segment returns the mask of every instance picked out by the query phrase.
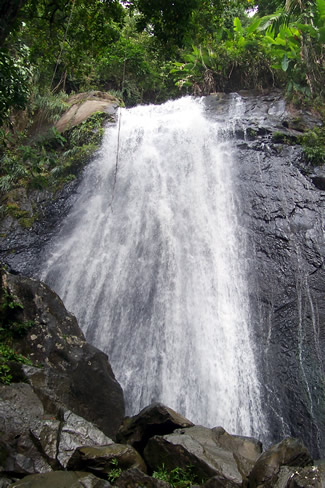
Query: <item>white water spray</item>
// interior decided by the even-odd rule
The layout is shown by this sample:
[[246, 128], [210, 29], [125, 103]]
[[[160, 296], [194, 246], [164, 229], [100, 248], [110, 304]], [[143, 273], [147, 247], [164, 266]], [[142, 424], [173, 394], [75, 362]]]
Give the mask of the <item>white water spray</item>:
[[265, 426], [261, 408], [259, 388], [249, 333], [249, 307], [245, 276], [245, 236], [238, 223], [238, 211], [232, 180], [234, 160], [230, 144], [218, 135], [228, 125], [230, 130], [242, 106], [234, 97], [229, 123], [220, 124], [206, 118], [203, 101], [185, 98], [158, 106], [142, 106], [122, 111], [118, 169], [114, 185], [118, 127], [108, 127], [102, 148], [96, 160], [87, 168], [78, 198], [60, 233], [48, 252], [48, 258], [42, 278], [58, 292], [68, 309], [75, 314], [88, 340], [108, 354], [114, 372], [125, 392], [128, 414], [134, 414], [153, 401], [161, 401], [197, 423], [209, 426], [221, 425], [230, 432], [245, 435], [260, 434]]

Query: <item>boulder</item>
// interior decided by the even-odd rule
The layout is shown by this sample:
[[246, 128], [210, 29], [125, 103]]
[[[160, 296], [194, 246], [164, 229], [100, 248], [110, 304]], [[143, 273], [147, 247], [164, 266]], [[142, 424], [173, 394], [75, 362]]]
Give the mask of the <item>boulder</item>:
[[201, 485], [202, 487], [207, 488], [238, 488], [242, 486], [242, 485], [232, 481], [228, 479], [221, 475], [217, 476], [215, 476], [209, 479], [205, 484]]
[[164, 435], [172, 433], [175, 429], [189, 427], [193, 426], [193, 423], [170, 408], [160, 403], [154, 403], [143, 409], [138, 415], [131, 417], [126, 417], [123, 421], [121, 426], [117, 434], [117, 441], [121, 443], [126, 443], [131, 445], [136, 448], [139, 452], [142, 452], [150, 437], [157, 435]]
[[299, 440], [292, 438], [287, 438], [281, 442], [272, 446], [260, 456], [249, 476], [249, 488], [255, 488], [260, 486], [273, 487], [279, 477], [280, 469], [283, 466], [300, 467], [311, 466], [313, 461], [307, 449]]
[[0, 474], [0, 488], [9, 488], [12, 484], [16, 480]]
[[121, 488], [132, 488], [136, 487], [155, 488], [170, 488], [171, 486], [170, 484], [162, 480], [157, 479], [149, 476], [144, 473], [138, 469], [133, 468], [125, 471], [121, 474], [119, 478], [115, 481], [114, 486]]
[[287, 488], [322, 488], [324, 479], [322, 480], [320, 473], [317, 467], [312, 466], [301, 469], [297, 470], [292, 476], [287, 484]]
[[98, 111], [105, 112], [114, 115], [119, 104], [117, 99], [108, 93], [97, 91], [86, 93], [81, 93], [73, 96], [68, 99], [67, 103], [70, 104], [70, 107], [57, 122], [55, 126], [61, 133], [79, 124]]
[[109, 482], [95, 477], [95, 476], [89, 473], [56, 471], [49, 473], [37, 475], [30, 475], [12, 484], [10, 488], [75, 488], [107, 488], [111, 486]]
[[185, 469], [189, 466], [193, 466], [193, 471], [197, 478], [203, 482], [214, 476], [220, 476], [236, 484], [241, 484], [247, 477], [261, 451], [261, 444], [254, 439], [237, 436], [231, 436], [222, 428], [210, 429], [198, 426], [185, 429], [178, 429], [173, 434], [162, 436], [156, 436], [150, 439], [144, 451], [145, 460], [152, 470], [159, 469], [163, 464], [169, 470], [179, 467]]
[[25, 336], [15, 341], [15, 350], [31, 358], [36, 367], [27, 366], [23, 367], [26, 378], [43, 403], [46, 412], [57, 416], [61, 409], [69, 410], [95, 424], [110, 438], [115, 436], [124, 414], [124, 402], [122, 389], [115, 378], [106, 355], [86, 342], [74, 316], [68, 313], [58, 295], [40, 281], [21, 276], [11, 274], [1, 271], [3, 289], [21, 303], [17, 315], [17, 321], [24, 322], [31, 321], [35, 324], [30, 328]]
[[113, 441], [104, 434], [94, 425], [70, 411], [65, 411], [61, 422], [54, 419], [46, 420], [37, 424], [31, 431], [34, 438], [40, 447], [45, 457], [50, 460], [57, 461], [60, 468], [66, 468], [69, 461], [76, 448], [82, 445], [93, 446], [113, 444]]
[[57, 470], [60, 466], [58, 462], [57, 456], [59, 452], [59, 438], [61, 425], [60, 421], [53, 417], [54, 418], [47, 418], [37, 423], [30, 426], [30, 432], [35, 445], [37, 446], [38, 450], [47, 461], [53, 469], [57, 468]]
[[0, 472], [19, 476], [23, 475], [49, 472], [53, 470], [65, 468], [71, 456], [76, 448], [82, 445], [94, 446], [105, 444], [113, 444], [113, 441], [92, 424], [84, 419], [69, 411], [63, 412], [61, 420], [46, 415], [39, 399], [28, 384], [19, 383], [8, 386], [0, 386]]
[[19, 383], [8, 386], [0, 385], [0, 471], [5, 473], [22, 475], [49, 472], [52, 468], [36, 447], [30, 434], [30, 428], [37, 425], [41, 420], [44, 414], [44, 410], [41, 402], [35, 394], [30, 386], [26, 384]]
[[228, 434], [222, 427], [217, 427], [212, 430], [215, 436], [215, 443], [220, 447], [232, 452], [236, 461], [239, 470], [244, 477], [248, 476], [262, 452], [262, 443], [256, 439], [248, 437], [233, 435]]
[[315, 466], [310, 466], [302, 468], [283, 466], [281, 467], [276, 481], [272, 484], [272, 488], [323, 488], [325, 480], [322, 471], [319, 467]]
[[146, 473], [146, 466], [141, 456], [132, 446], [117, 444], [113, 444], [107, 446], [103, 445], [98, 447], [92, 447], [88, 446], [84, 447], [80, 447], [76, 449], [67, 466], [68, 469], [75, 470], [80, 470], [93, 472], [100, 476], [104, 476], [107, 480], [107, 474], [114, 469], [119, 469], [126, 470], [130, 468], [134, 468]]

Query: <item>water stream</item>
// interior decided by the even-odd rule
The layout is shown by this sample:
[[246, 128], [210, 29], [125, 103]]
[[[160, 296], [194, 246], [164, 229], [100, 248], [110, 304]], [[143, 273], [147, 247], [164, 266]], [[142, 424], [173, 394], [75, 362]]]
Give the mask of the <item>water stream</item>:
[[114, 372], [125, 393], [128, 414], [134, 414], [153, 401], [162, 401], [195, 422], [208, 426], [223, 425], [229, 432], [246, 435], [260, 435], [265, 428], [249, 327], [250, 321], [249, 303], [246, 282], [246, 256], [245, 233], [239, 224], [240, 216], [233, 180], [236, 163], [231, 141], [224, 137], [227, 128], [230, 134], [242, 110], [242, 100], [235, 95], [230, 103], [228, 120], [221, 123], [206, 117], [204, 101], [185, 98], [158, 106], [143, 106], [121, 111], [120, 133], [118, 138], [118, 125], [107, 128], [102, 148], [85, 172], [74, 207], [65, 221], [59, 234], [48, 250], [42, 278], [61, 296], [67, 308], [75, 314], [88, 340], [107, 353]]

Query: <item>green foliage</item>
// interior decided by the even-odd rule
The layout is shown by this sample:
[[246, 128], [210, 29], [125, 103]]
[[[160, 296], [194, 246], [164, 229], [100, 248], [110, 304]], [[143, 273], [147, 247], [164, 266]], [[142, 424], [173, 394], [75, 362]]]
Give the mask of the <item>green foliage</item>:
[[[72, 91], [115, 90], [128, 106], [150, 102], [157, 103], [184, 93], [200, 95], [218, 91], [233, 91], [241, 89], [283, 87], [291, 99], [300, 103], [308, 99], [319, 100], [322, 105], [324, 98], [324, 81], [325, 0], [287, 0], [259, 0], [168, 0], [161, 2], [154, 0], [80, 0], [76, 1], [56, 0], [25, 0], [12, 25], [12, 30], [0, 52], [0, 190], [1, 204], [9, 214], [15, 215], [23, 226], [32, 226], [34, 216], [23, 210], [8, 207], [5, 195], [19, 187], [55, 190], [74, 178], [79, 170], [96, 149], [102, 134], [101, 127], [90, 121], [62, 135], [53, 129], [40, 137], [40, 128], [49, 127], [67, 108], [67, 97]], [[307, 151], [309, 159], [320, 159], [319, 150], [311, 147]], [[258, 13], [249, 18], [246, 9], [258, 4]]]
[[192, 466], [189, 466], [184, 469], [179, 467], [172, 469], [174, 470], [168, 471], [164, 464], [163, 464], [159, 470], [153, 473], [152, 477], [164, 481], [168, 482], [172, 487], [177, 488], [184, 488], [189, 487], [193, 485], [200, 484], [200, 482], [194, 472]]
[[114, 483], [120, 476], [122, 472], [122, 470], [119, 466], [118, 468], [118, 460], [115, 458], [113, 458], [110, 462], [111, 467], [109, 473], [107, 474], [107, 478], [110, 483]]
[[184, 45], [184, 40], [188, 27], [189, 22], [193, 11], [199, 7], [200, 0], [188, 0], [185, 2], [182, 0], [166, 0], [163, 2], [158, 2], [154, 0], [133, 0], [128, 2], [134, 8], [142, 14], [137, 20], [137, 24], [139, 31], [146, 29], [160, 42], [164, 44], [169, 50], [173, 50]]
[[307, 2], [303, 8], [301, 3], [294, 1], [290, 2], [290, 8], [286, 11], [281, 11], [261, 19], [260, 29], [265, 31], [263, 42], [273, 59], [273, 68], [285, 72], [287, 81], [287, 93], [299, 93], [306, 97], [324, 95], [323, 81], [324, 77], [324, 51], [325, 29], [325, 0], [317, 0], [313, 2]]
[[235, 17], [232, 30], [220, 29], [218, 36], [212, 44], [206, 47], [194, 47], [191, 54], [184, 54], [184, 63], [175, 62], [172, 71], [177, 87], [190, 87], [195, 94], [207, 94], [216, 90], [221, 91], [227, 90], [263, 87], [270, 86], [274, 81], [274, 74], [270, 66], [270, 58], [262, 42], [262, 36], [258, 30], [259, 21], [255, 21], [244, 27], [240, 19]]
[[264, 16], [269, 15], [282, 8], [285, 6], [285, 0], [259, 0], [258, 3], [258, 12], [260, 16]]
[[276, 143], [280, 143], [288, 145], [297, 144], [297, 139], [295, 136], [291, 136], [282, 132], [278, 131], [277, 131], [272, 134], [272, 141]]
[[305, 155], [308, 162], [314, 166], [319, 165], [323, 165], [325, 162], [325, 126], [319, 127], [307, 132], [302, 138], [301, 142], [303, 146]]
[[62, 91], [58, 93], [54, 94], [49, 91], [40, 92], [39, 88], [36, 84], [31, 93], [30, 104], [28, 108], [28, 113], [30, 117], [34, 123], [36, 122], [38, 126], [42, 127], [42, 124], [57, 121], [64, 112], [68, 109], [68, 105], [66, 102], [68, 95]]
[[[74, 128], [67, 130], [63, 136], [54, 126], [41, 137], [30, 142], [26, 137], [21, 139], [22, 143], [4, 153], [1, 160], [0, 179], [0, 193], [4, 197], [11, 189], [22, 186], [32, 189], [40, 189], [47, 188], [51, 191], [55, 191], [68, 181], [72, 180], [83, 165], [89, 160], [91, 156], [98, 148], [104, 132], [103, 125], [109, 116], [99, 111]], [[7, 214], [17, 218], [23, 226], [27, 227], [33, 223], [33, 216], [26, 211], [19, 208], [16, 201], [7, 203]]]
[[38, 84], [55, 91], [59, 89], [79, 90], [80, 82], [91, 75], [92, 64], [101, 51], [118, 40], [120, 24], [123, 20], [124, 11], [118, 0], [79, 0], [75, 2], [67, 2], [63, 0], [57, 0], [53, 3], [49, 0], [29, 0], [21, 12], [21, 17], [25, 24], [19, 33], [30, 48], [30, 62], [37, 67]]
[[138, 103], [151, 102], [155, 102], [167, 99], [176, 91], [171, 78], [164, 59], [166, 53], [160, 48], [155, 39], [146, 32], [138, 33], [136, 29], [137, 15], [133, 17], [127, 17], [126, 22], [119, 39], [114, 45], [114, 49], [108, 48], [97, 58], [93, 73], [93, 80], [100, 89], [108, 90], [112, 93], [115, 89], [123, 99], [126, 105], [131, 106]]
[[[176, 95], [173, 79], [179, 88], [197, 93], [207, 93], [214, 89], [226, 90], [287, 85], [288, 93], [299, 94], [303, 97], [323, 95], [325, 20], [325, 0], [307, 1], [303, 3], [298, 0], [274, 0], [258, 2], [259, 11], [252, 19], [247, 16], [246, 9], [255, 5], [253, 0], [184, 0], [158, 2], [154, 0], [80, 0], [76, 2], [61, 0], [27, 0], [19, 13], [20, 23], [7, 40], [10, 51], [3, 51], [0, 85], [0, 111], [3, 123], [11, 108], [24, 107], [28, 99], [28, 112], [40, 126], [49, 119], [46, 114], [51, 111], [51, 117], [59, 116], [63, 97], [53, 98], [53, 93], [94, 89], [117, 90], [128, 105], [151, 101], [158, 102]], [[11, 182], [6, 178], [0, 182], [1, 187], [8, 188]]]
[[17, 353], [13, 348], [12, 343], [15, 339], [18, 339], [24, 336], [30, 328], [34, 325], [34, 321], [24, 321], [20, 319], [20, 315], [23, 309], [23, 305], [21, 303], [15, 296], [11, 294], [9, 290], [5, 285], [1, 287], [0, 313], [0, 383], [9, 384], [12, 380], [10, 362], [18, 362], [32, 365], [30, 360], [21, 354]]
[[251, 88], [262, 88], [286, 85], [288, 94], [298, 94], [302, 97], [324, 96], [324, 59], [325, 19], [325, 0], [317, 0], [313, 2], [308, 2], [305, 8], [299, 10], [297, 2], [291, 2], [289, 11], [280, 10], [265, 17], [255, 16], [251, 19], [235, 16], [232, 28], [222, 25], [198, 47], [193, 47], [191, 53], [185, 52], [183, 56], [183, 62], [176, 61], [171, 72], [178, 87], [190, 89], [194, 94], [206, 94], [216, 90], [229, 90]]
[[25, 364], [32, 365], [32, 361], [21, 354], [15, 352], [12, 348], [7, 345], [0, 343], [0, 383], [6, 384], [10, 384], [13, 379], [11, 372], [10, 362], [17, 362]]
[[8, 115], [10, 109], [23, 109], [27, 103], [30, 87], [29, 82], [31, 75], [30, 69], [26, 66], [27, 49], [25, 45], [25, 50], [21, 49], [19, 53], [13, 54], [5, 50], [0, 50], [0, 125], [2, 125]]

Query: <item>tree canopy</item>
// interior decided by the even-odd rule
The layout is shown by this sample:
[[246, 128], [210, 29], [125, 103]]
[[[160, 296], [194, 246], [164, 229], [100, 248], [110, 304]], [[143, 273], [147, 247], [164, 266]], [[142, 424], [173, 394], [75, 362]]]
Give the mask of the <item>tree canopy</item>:
[[[203, 95], [218, 91], [237, 91], [241, 89], [263, 89], [280, 88], [293, 103], [306, 105], [324, 113], [324, 72], [325, 0], [185, 0], [54, 0], [3, 0], [0, 6], [0, 211], [19, 213], [24, 219], [24, 211], [6, 202], [7, 195], [22, 185], [28, 188], [42, 188], [48, 185], [55, 191], [59, 186], [75, 177], [76, 171], [97, 146], [101, 132], [102, 117], [96, 117], [66, 136], [51, 128], [48, 133], [40, 132], [39, 127], [53, 126], [53, 122], [67, 109], [66, 100], [71, 93], [96, 90], [109, 91], [129, 106], [141, 103], [157, 103], [185, 94]], [[318, 143], [313, 139], [306, 152], [310, 161], [320, 161], [324, 156], [322, 129], [313, 133]]]
[[[5, 121], [11, 109], [20, 109], [28, 102], [34, 102], [36, 92], [41, 95], [92, 89], [115, 90], [130, 104], [148, 101], [158, 101], [186, 92], [203, 94], [215, 89], [222, 90], [275, 86], [286, 88], [288, 92], [309, 96], [323, 96], [324, 54], [324, 0], [307, 1], [302, 4], [299, 0], [193, 0], [58, 0], [5, 0], [0, 8], [0, 63], [1, 67], [0, 90], [1, 122]], [[255, 8], [255, 16], [248, 15], [249, 8]]]

